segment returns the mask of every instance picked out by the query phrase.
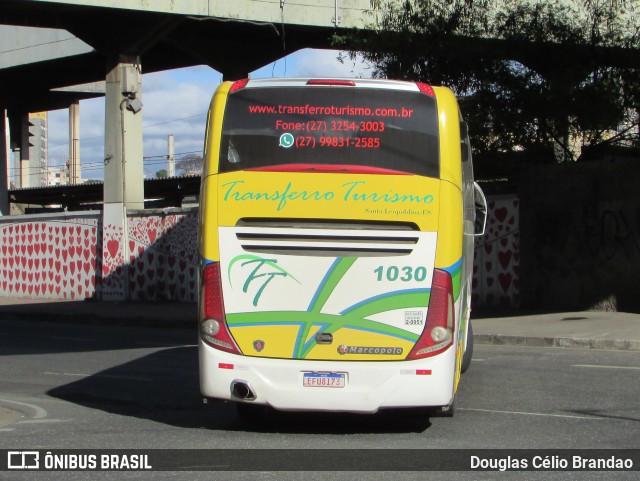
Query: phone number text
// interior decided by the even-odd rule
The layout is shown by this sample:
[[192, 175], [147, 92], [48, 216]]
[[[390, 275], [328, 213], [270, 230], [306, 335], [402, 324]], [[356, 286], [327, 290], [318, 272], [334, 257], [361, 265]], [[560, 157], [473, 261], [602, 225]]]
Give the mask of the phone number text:
[[335, 148], [356, 148], [377, 149], [381, 146], [379, 137], [359, 137], [355, 138], [341, 137], [324, 137], [316, 138], [312, 136], [297, 136], [295, 142], [296, 147], [301, 148], [314, 148], [318, 147]]

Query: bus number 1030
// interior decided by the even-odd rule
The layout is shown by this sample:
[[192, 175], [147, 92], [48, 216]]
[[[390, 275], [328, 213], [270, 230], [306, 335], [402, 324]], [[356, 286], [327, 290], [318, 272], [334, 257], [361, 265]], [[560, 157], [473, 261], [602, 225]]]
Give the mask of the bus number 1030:
[[414, 267], [408, 266], [401, 267], [391, 265], [393, 266], [380, 266], [373, 270], [377, 277], [377, 281], [381, 281], [385, 280], [393, 282], [394, 281], [408, 282], [414, 280], [418, 282], [422, 282], [426, 280], [427, 274], [427, 268], [423, 266]]

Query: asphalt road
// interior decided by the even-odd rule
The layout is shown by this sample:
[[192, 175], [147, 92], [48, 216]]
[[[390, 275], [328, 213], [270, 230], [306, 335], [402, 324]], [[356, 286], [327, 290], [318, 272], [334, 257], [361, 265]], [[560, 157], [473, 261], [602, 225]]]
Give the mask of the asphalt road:
[[[471, 369], [462, 378], [453, 418], [431, 418], [419, 412], [389, 411], [370, 416], [320, 413], [271, 413], [265, 421], [249, 421], [239, 418], [233, 405], [223, 404], [203, 405], [199, 396], [196, 333], [189, 330], [68, 325], [18, 321], [0, 321], [0, 410], [0, 421], [0, 449], [67, 449], [248, 448], [405, 449], [440, 448], [635, 449], [640, 446], [640, 359], [637, 352], [488, 345], [476, 345]], [[390, 473], [208, 473], [191, 473], [187, 479], [439, 479], [498, 479], [503, 473]], [[65, 473], [64, 479], [186, 479], [183, 473], [104, 473]], [[576, 479], [576, 473], [509, 473], [509, 479]], [[637, 473], [579, 473], [579, 479], [637, 479]], [[0, 473], [0, 479], [52, 479], [48, 473]]]

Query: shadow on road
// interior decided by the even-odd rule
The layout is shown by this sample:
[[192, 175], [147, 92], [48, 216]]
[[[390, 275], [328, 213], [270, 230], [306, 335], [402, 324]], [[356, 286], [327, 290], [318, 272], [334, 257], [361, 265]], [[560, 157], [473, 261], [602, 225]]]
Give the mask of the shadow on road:
[[383, 411], [373, 415], [363, 415], [343, 413], [292, 413], [267, 410], [265, 414], [257, 419], [240, 417], [233, 403], [217, 402], [203, 405], [199, 392], [197, 347], [177, 347], [165, 349], [93, 375], [48, 391], [51, 396], [68, 402], [119, 415], [140, 418], [184, 428], [202, 428], [214, 430], [279, 433], [338, 434], [367, 433], [391, 433], [424, 432], [430, 425], [427, 414], [423, 412], [400, 410]]

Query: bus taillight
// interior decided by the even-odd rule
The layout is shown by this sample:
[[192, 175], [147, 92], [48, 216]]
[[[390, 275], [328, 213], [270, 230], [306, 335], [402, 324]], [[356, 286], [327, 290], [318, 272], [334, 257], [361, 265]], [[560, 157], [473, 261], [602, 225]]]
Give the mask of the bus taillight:
[[249, 81], [249, 80], [250, 79], [246, 78], [244, 79], [238, 80], [233, 83], [230, 88], [229, 93], [232, 93], [245, 87]]
[[434, 97], [435, 93], [432, 86], [424, 83], [418, 82], [416, 82], [416, 83], [418, 87], [419, 91], [432, 97]]
[[306, 82], [306, 85], [313, 86], [344, 86], [355, 87], [356, 85], [353, 80], [341, 79], [311, 79]]
[[206, 265], [202, 271], [201, 284], [201, 295], [200, 304], [201, 308], [200, 317], [200, 335], [203, 341], [212, 347], [218, 349], [236, 354], [242, 354], [236, 344], [230, 333], [225, 319], [223, 295], [222, 290], [219, 263], [215, 262]]
[[407, 357], [407, 359], [418, 359], [435, 355], [447, 349], [453, 343], [453, 333], [455, 321], [454, 303], [453, 296], [453, 285], [451, 275], [447, 272], [436, 268], [434, 272], [429, 305], [425, 327], [419, 339], [412, 350]]

